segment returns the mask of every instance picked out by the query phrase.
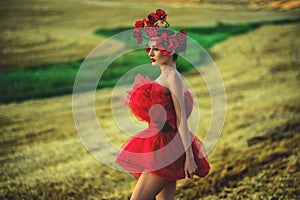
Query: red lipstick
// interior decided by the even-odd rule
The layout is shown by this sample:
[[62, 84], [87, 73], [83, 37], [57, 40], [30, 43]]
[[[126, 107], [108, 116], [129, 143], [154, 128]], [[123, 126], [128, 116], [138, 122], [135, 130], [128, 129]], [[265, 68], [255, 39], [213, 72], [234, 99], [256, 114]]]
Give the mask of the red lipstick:
[[151, 60], [150, 58], [151, 62], [155, 62], [155, 59], [151, 58]]

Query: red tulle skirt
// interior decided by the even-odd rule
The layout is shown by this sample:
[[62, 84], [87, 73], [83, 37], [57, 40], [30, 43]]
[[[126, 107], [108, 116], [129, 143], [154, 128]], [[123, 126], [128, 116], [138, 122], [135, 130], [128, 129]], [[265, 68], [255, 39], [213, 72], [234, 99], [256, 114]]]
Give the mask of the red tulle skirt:
[[[147, 129], [143, 130], [131, 138], [126, 142], [118, 153], [116, 158], [116, 162], [131, 173], [138, 179], [142, 172], [149, 172], [166, 180], [173, 181], [186, 178], [184, 169], [185, 161], [185, 150], [182, 143], [180, 135], [177, 130], [173, 130], [170, 126], [165, 127], [161, 130], [156, 125], [147, 127]], [[201, 142], [194, 134], [190, 133], [191, 143], [195, 161], [198, 167], [196, 175], [200, 177], [206, 176], [210, 172], [210, 167], [205, 150]]]

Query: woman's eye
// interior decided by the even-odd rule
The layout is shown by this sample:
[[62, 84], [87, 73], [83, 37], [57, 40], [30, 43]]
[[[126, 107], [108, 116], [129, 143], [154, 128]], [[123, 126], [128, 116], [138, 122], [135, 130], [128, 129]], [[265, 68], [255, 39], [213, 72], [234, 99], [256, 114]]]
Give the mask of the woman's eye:
[[[146, 52], [150, 52], [151, 50], [151, 48], [149, 47], [147, 48], [145, 48], [145, 50]], [[154, 51], [159, 51], [159, 48], [153, 48]]]

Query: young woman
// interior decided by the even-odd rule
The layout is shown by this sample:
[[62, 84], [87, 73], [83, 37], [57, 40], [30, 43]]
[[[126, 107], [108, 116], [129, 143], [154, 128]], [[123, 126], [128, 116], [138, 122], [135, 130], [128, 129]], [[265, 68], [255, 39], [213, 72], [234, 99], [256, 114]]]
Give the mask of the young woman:
[[182, 78], [176, 67], [176, 60], [179, 53], [185, 51], [186, 45], [186, 31], [183, 30], [177, 33], [168, 29], [159, 29], [159, 23], [169, 25], [165, 18], [167, 16], [163, 10], [159, 9], [154, 13], [149, 14], [147, 18], [137, 21], [134, 31], [133, 36], [137, 39], [138, 43], [142, 42], [142, 31], [145, 31], [148, 38], [147, 51], [153, 66], [159, 66], [161, 70], [161, 74], [154, 82], [137, 75], [133, 88], [129, 93], [127, 104], [138, 119], [148, 122], [148, 128], [138, 133], [124, 144], [117, 156], [116, 162], [134, 175], [138, 180], [131, 198], [133, 200], [142, 200], [164, 199], [162, 200], [174, 199], [176, 187], [176, 181], [185, 178], [191, 178], [195, 175], [202, 177], [206, 176], [210, 170], [209, 164], [201, 142], [197, 137], [190, 132], [188, 128], [187, 119], [191, 113], [193, 105], [192, 95], [189, 91], [184, 89]]

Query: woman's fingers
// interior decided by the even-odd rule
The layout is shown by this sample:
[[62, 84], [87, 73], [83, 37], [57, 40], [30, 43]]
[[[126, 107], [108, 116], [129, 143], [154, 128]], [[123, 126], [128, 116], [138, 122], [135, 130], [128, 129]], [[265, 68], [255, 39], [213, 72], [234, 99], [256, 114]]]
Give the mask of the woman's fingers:
[[190, 172], [188, 171], [190, 170], [186, 170], [185, 172], [186, 174], [186, 178], [191, 178], [192, 179], [195, 173], [194, 171]]
[[185, 169], [185, 178], [193, 178], [193, 176], [197, 173], [198, 169], [198, 168], [195, 162], [193, 163], [187, 163]]
[[186, 169], [185, 172], [185, 178], [191, 178], [190, 175], [189, 170]]

